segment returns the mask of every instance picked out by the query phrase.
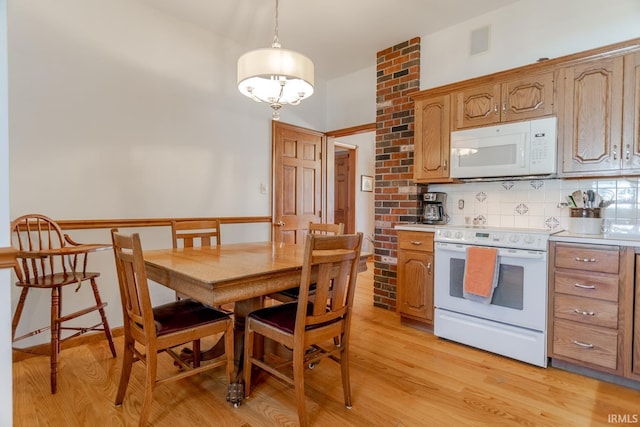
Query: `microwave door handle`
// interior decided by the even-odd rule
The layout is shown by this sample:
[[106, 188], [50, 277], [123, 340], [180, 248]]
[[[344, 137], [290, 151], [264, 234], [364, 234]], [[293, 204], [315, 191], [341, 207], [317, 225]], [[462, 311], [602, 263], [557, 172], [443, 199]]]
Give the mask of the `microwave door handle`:
[[529, 142], [528, 138], [529, 139], [527, 134], [524, 134], [524, 142], [523, 147], [520, 153], [520, 168], [525, 168], [526, 166], [526, 159], [528, 150]]

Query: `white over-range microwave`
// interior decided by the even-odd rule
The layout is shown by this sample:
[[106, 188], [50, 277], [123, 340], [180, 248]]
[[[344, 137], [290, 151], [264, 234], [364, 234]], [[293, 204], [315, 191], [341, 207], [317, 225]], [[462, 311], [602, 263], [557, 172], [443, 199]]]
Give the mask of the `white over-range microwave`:
[[450, 174], [451, 178], [485, 178], [516, 177], [540, 175], [555, 175], [557, 166], [557, 146], [556, 137], [557, 121], [556, 116], [526, 121], [451, 132]]

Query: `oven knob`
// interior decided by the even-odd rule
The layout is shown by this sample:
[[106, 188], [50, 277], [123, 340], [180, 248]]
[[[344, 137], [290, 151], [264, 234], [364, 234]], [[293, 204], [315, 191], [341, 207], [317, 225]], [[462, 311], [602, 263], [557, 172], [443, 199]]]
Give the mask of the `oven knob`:
[[515, 234], [510, 236], [509, 241], [512, 243], [517, 243], [519, 240], [519, 235], [518, 235]]
[[455, 238], [459, 239], [460, 238], [463, 236], [463, 232], [461, 231], [457, 231], [455, 234]]
[[446, 230], [442, 232], [443, 237], [448, 238], [450, 237], [451, 233], [449, 230]]
[[526, 236], [524, 240], [526, 244], [532, 244], [536, 241], [535, 240], [534, 236], [529, 235], [527, 236]]

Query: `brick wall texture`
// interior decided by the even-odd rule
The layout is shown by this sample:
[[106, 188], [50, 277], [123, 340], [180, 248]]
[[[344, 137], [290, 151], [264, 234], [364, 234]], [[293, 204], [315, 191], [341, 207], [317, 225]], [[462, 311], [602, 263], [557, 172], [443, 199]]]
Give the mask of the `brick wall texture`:
[[409, 95], [419, 90], [420, 64], [420, 38], [415, 38], [377, 53], [376, 126], [375, 205], [374, 306], [395, 310], [396, 306], [396, 279], [397, 239], [394, 226], [399, 223], [415, 222], [420, 213], [420, 187], [413, 183], [414, 138], [414, 104]]

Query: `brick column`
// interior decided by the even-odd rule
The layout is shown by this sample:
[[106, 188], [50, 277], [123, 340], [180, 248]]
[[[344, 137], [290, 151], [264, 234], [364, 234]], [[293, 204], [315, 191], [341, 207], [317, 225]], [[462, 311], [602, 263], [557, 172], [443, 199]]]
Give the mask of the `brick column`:
[[377, 53], [377, 111], [375, 187], [375, 230], [374, 305], [380, 307], [392, 310], [396, 309], [396, 277], [397, 241], [396, 232], [393, 227], [398, 223], [414, 222], [420, 213], [420, 202], [418, 196], [422, 189], [413, 183], [414, 144], [414, 103], [408, 96], [419, 90], [420, 64], [420, 38], [415, 38]]

